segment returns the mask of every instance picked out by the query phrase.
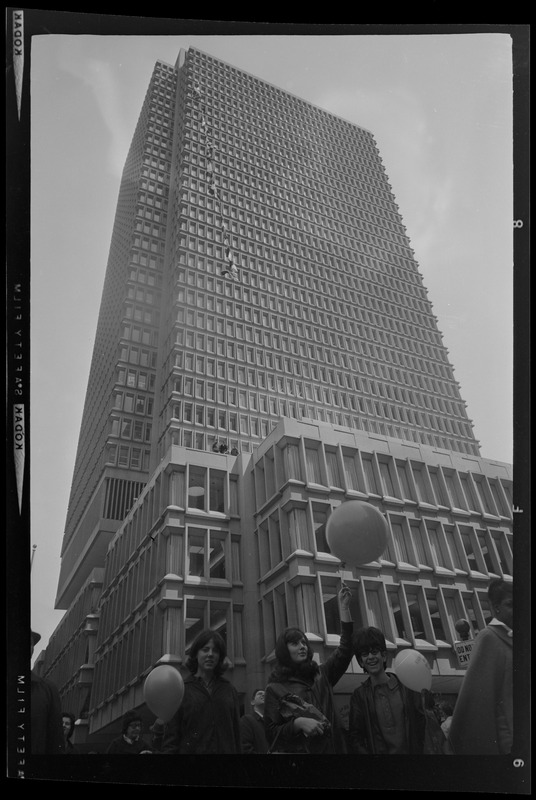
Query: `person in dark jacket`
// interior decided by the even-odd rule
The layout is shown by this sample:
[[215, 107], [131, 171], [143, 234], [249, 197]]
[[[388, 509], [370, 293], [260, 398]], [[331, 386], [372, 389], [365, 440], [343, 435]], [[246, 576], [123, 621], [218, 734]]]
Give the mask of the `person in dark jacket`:
[[159, 752], [161, 751], [163, 743], [165, 731], [165, 723], [161, 718], [156, 718], [153, 724], [149, 729], [152, 735], [151, 740], [154, 751]]
[[[270, 676], [265, 695], [265, 728], [271, 751], [281, 753], [295, 753], [330, 754], [347, 752], [343, 728], [334, 704], [333, 688], [346, 671], [352, 658], [352, 637], [353, 625], [350, 609], [351, 590], [343, 583], [338, 595], [341, 624], [341, 633], [339, 646], [322, 665], [313, 660], [313, 650], [304, 632], [297, 628], [288, 628], [278, 637], [275, 648], [276, 665]], [[311, 704], [325, 717], [325, 721], [309, 716], [309, 712], [302, 713], [298, 711], [291, 717], [287, 714], [287, 706], [282, 698], [289, 693], [295, 695], [301, 700]]]
[[421, 698], [425, 719], [425, 732], [423, 754], [442, 755], [451, 754], [446, 737], [441, 727], [440, 721], [439, 710], [432, 692], [423, 688], [421, 691]]
[[[30, 700], [31, 708], [31, 753], [37, 755], [58, 755], [65, 753], [61, 709], [61, 704], [59, 692], [55, 684], [48, 680], [40, 677], [35, 671], [31, 669], [31, 696]], [[40, 641], [41, 635], [31, 630], [31, 655], [33, 656], [35, 645]]]
[[264, 689], [257, 689], [253, 692], [251, 703], [252, 709], [252, 713], [244, 714], [240, 719], [240, 728], [242, 753], [247, 754], [266, 754], [268, 750], [268, 742], [266, 736], [264, 724], [264, 713], [265, 693]]
[[353, 643], [353, 648], [357, 661], [368, 677], [353, 693], [350, 700], [349, 729], [350, 751], [356, 754], [380, 755], [403, 754], [423, 754], [426, 721], [420, 693], [409, 689], [402, 684], [394, 674], [386, 671], [387, 661], [387, 649], [384, 634], [376, 627], [365, 627], [356, 632]]
[[75, 717], [72, 713], [63, 711], [62, 714], [62, 722], [64, 737], [64, 753], [75, 755], [79, 753], [78, 749], [72, 744], [71, 738], [74, 732], [75, 724]]
[[141, 736], [142, 730], [142, 718], [140, 714], [134, 710], [129, 710], [124, 716], [122, 722], [122, 734], [111, 742], [107, 750], [108, 754], [130, 755], [145, 754], [151, 754], [153, 750], [152, 746]]
[[167, 725], [162, 750], [163, 754], [237, 754], [241, 752], [239, 723], [240, 717], [240, 707], [237, 689], [223, 676], [228, 664], [225, 640], [216, 632], [206, 628], [194, 638], [186, 664], [191, 674], [184, 679], [184, 697], [178, 710]]
[[513, 582], [497, 578], [492, 580], [488, 588], [488, 596], [493, 617], [485, 629], [478, 634], [456, 703], [449, 734], [449, 740], [456, 755], [507, 755], [512, 752], [513, 740]]

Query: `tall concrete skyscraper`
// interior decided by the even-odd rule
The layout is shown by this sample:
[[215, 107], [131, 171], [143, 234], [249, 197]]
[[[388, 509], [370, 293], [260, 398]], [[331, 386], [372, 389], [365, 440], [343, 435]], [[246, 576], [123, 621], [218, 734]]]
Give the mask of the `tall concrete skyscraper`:
[[[421, 646], [428, 652], [452, 648], [456, 617], [469, 616], [475, 628], [483, 624], [488, 608], [472, 598], [472, 574], [511, 574], [510, 470], [482, 460], [437, 321], [372, 133], [194, 48], [181, 52], [175, 66], [156, 62], [122, 176], [67, 516], [56, 605], [79, 621], [60, 625], [47, 658], [50, 672], [56, 671], [67, 641], [87, 634], [66, 674], [73, 676], [81, 663], [91, 732], [106, 730], [127, 706], [139, 705], [141, 679], [160, 659], [178, 663], [195, 632], [204, 625], [223, 629], [230, 641], [236, 682], [243, 693], [265, 677], [277, 630], [291, 619], [311, 628], [327, 648], [336, 634], [332, 605], [339, 568], [325, 541], [325, 524], [331, 510], [343, 499], [359, 497], [375, 503], [388, 517], [392, 539], [386, 560], [374, 567], [377, 584], [366, 585], [358, 569], [346, 577], [360, 587], [360, 621], [392, 625], [392, 645]], [[410, 589], [385, 588], [385, 577], [402, 566], [418, 582]], [[435, 577], [448, 575], [448, 592], [432, 581], [425, 591], [419, 570]], [[63, 680], [64, 696], [76, 704], [73, 677]], [[465, 528], [453, 517], [459, 509]]]
[[[221, 446], [248, 452], [266, 436], [280, 416], [315, 419], [468, 454], [479, 452], [440, 332], [373, 135], [267, 83], [192, 48], [182, 53], [175, 68], [159, 62], [155, 67], [123, 173], [90, 374], [66, 524], [58, 602], [65, 603], [95, 557], [102, 560], [102, 549], [146, 481], [150, 463], [157, 464], [172, 443], [203, 450]], [[97, 534], [94, 520], [108, 520]]]

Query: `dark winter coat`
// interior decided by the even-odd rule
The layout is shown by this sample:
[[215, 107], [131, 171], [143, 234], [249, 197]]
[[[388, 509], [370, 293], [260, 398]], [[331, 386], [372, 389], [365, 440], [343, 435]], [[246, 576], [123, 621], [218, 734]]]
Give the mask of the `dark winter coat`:
[[257, 712], [243, 715], [240, 719], [240, 730], [242, 754], [268, 753], [268, 744], [265, 731], [264, 720]]
[[296, 678], [290, 678], [282, 684], [287, 692], [297, 695], [307, 702], [311, 703], [326, 716], [330, 723], [330, 730], [322, 736], [306, 738], [302, 733], [294, 730], [293, 720], [286, 721], [282, 716], [279, 709], [280, 691], [273, 681], [266, 686], [264, 716], [268, 741], [272, 744], [276, 737], [275, 752], [291, 753], [331, 754], [347, 752], [345, 734], [334, 703], [333, 688], [345, 673], [353, 657], [352, 644], [353, 623], [344, 621], [341, 625], [341, 634], [339, 646], [320, 667], [312, 683]]
[[38, 676], [35, 672], [31, 670], [31, 754], [53, 755], [65, 753], [60, 696], [57, 687], [51, 682]]
[[240, 717], [239, 697], [235, 687], [227, 680], [221, 677], [216, 678], [211, 693], [207, 690], [199, 679], [191, 675], [184, 679], [184, 696], [180, 707], [166, 727], [166, 732], [161, 752], [167, 754], [232, 754], [241, 752], [239, 723]]
[[513, 640], [503, 626], [489, 625], [478, 636], [472, 651], [470, 664], [464, 677], [455, 707], [449, 734], [449, 740], [456, 755], [502, 755], [511, 753], [513, 740]]
[[[373, 755], [384, 753], [381, 744], [381, 731], [376, 722], [376, 714], [374, 704], [373, 687], [369, 677], [353, 692], [350, 701], [349, 732], [350, 749], [352, 753]], [[404, 730], [409, 754], [423, 754], [426, 717], [425, 717], [420, 693], [408, 689], [391, 673], [387, 673], [391, 682], [396, 681], [402, 697], [404, 712], [404, 718], [400, 721]]]
[[123, 754], [127, 755], [140, 754], [144, 751], [154, 752], [154, 748], [146, 740], [141, 737], [137, 740], [131, 742], [122, 735], [112, 741], [107, 750], [107, 754]]

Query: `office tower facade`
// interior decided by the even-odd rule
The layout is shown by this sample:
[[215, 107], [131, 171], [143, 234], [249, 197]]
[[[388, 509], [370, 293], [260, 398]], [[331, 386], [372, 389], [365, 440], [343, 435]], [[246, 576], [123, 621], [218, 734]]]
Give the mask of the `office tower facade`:
[[171, 66], [159, 64], [153, 74], [123, 170], [113, 230], [77, 451], [61, 556], [62, 562], [56, 603], [59, 608], [68, 608], [93, 568], [101, 565], [110, 539], [144, 485], [149, 473], [161, 306], [162, 280], [167, 224], [167, 210], [173, 129], [175, 74]]
[[[57, 605], [68, 610], [46, 651], [46, 671], [55, 678], [76, 715], [82, 704], [91, 736], [111, 729], [127, 707], [143, 705], [143, 679], [158, 662], [181, 664], [195, 633], [208, 626], [225, 634], [233, 664], [232, 679], [243, 697], [268, 676], [277, 631], [289, 622], [307, 630], [321, 659], [337, 642], [334, 599], [341, 566], [324, 539], [330, 512], [345, 499], [361, 499], [382, 509], [390, 529], [389, 551], [373, 565], [351, 566], [345, 578], [355, 590], [354, 620], [387, 629], [390, 650], [411, 645], [428, 654], [436, 681], [461, 677], [453, 648], [456, 617], [469, 617], [476, 631], [489, 613], [478, 581], [512, 573], [511, 468], [483, 460], [372, 133], [195, 49], [181, 52], [175, 66], [157, 62], [130, 149], [121, 185], [65, 530]], [[354, 663], [341, 684], [341, 706], [360, 670]]]
[[172, 443], [208, 450], [218, 439], [242, 452], [263, 439], [279, 416], [316, 419], [476, 455], [478, 446], [388, 180], [372, 134], [243, 72], [193, 50], [179, 60], [177, 81], [176, 144], [170, 179], [170, 201], [161, 344], [162, 364], [156, 453], [160, 459]]

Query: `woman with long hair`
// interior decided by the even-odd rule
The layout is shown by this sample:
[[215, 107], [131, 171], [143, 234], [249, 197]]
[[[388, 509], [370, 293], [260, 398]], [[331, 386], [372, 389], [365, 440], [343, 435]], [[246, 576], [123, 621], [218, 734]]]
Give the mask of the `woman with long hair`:
[[64, 752], [67, 754], [78, 754], [78, 749], [73, 744], [71, 740], [75, 727], [75, 715], [69, 712], [63, 711], [62, 714], [62, 724], [64, 736]]
[[184, 694], [182, 702], [178, 710], [166, 727], [166, 732], [161, 752], [165, 754], [227, 754], [240, 753], [240, 733], [239, 728], [240, 710], [238, 693], [235, 688], [223, 675], [228, 665], [226, 642], [220, 634], [210, 629], [205, 629], [198, 634], [193, 642], [185, 664], [190, 673], [184, 680]]
[[343, 583], [338, 595], [341, 624], [340, 644], [324, 663], [318, 664], [313, 658], [313, 651], [305, 633], [298, 628], [287, 628], [278, 638], [275, 649], [277, 662], [270, 676], [265, 695], [265, 728], [272, 752], [285, 753], [310, 753], [317, 754], [346, 752], [345, 735], [334, 703], [333, 688], [348, 668], [352, 657], [351, 641], [353, 625], [350, 609], [351, 590]]

